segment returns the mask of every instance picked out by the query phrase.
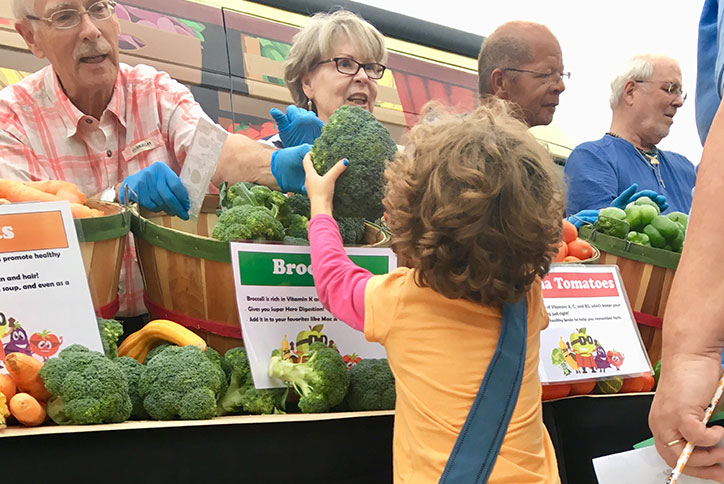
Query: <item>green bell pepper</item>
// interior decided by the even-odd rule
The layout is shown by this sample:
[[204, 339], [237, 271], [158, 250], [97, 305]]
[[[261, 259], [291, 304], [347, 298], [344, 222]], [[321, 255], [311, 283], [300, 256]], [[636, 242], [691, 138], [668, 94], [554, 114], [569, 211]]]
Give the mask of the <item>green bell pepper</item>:
[[685, 235], [685, 234], [684, 230], [681, 230], [677, 236], [676, 238], [671, 241], [670, 242], [671, 248], [672, 246], [673, 251], [680, 253], [682, 252], [684, 243]]
[[600, 232], [604, 234], [623, 239], [629, 231], [629, 225], [625, 220], [626, 213], [622, 210], [615, 207], [609, 207], [600, 211], [598, 220], [595, 225], [595, 228]]
[[667, 243], [672, 241], [678, 237], [681, 232], [680, 225], [676, 222], [672, 220], [668, 217], [663, 215], [657, 215], [650, 223], [653, 227], [657, 229], [660, 234], [666, 239]]
[[625, 220], [626, 216], [626, 212], [618, 207], [607, 207], [599, 211], [599, 217], [604, 216], [619, 220]]
[[626, 216], [626, 220], [629, 224], [630, 230], [635, 231], [640, 231], [647, 225], [651, 223], [654, 218], [658, 215], [657, 209], [647, 204], [641, 204], [637, 205], [635, 202], [628, 205], [625, 210]]
[[650, 238], [645, 233], [635, 232], [637, 231], [632, 231], [627, 234], [626, 239], [632, 243], [644, 246], [651, 247]]
[[659, 248], [663, 248], [667, 245], [667, 241], [664, 237], [653, 225], [649, 224], [643, 228], [643, 233], [649, 237], [650, 241], [652, 247]]
[[673, 221], [676, 222], [680, 223], [683, 228], [684, 232], [685, 231], [688, 223], [688, 215], [685, 214], [681, 212], [672, 212], [668, 214], [667, 213], [667, 217]]
[[643, 196], [634, 201], [633, 203], [637, 205], [648, 205], [653, 207], [656, 209], [657, 215], [660, 214], [660, 210], [658, 205], [652, 200], [649, 197]]

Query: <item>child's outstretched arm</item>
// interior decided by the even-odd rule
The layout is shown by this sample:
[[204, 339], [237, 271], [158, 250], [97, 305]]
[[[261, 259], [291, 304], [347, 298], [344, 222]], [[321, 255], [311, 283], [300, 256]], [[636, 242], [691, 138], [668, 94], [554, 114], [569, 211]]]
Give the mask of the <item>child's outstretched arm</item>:
[[313, 166], [309, 154], [304, 159], [304, 167], [306, 174], [305, 186], [311, 202], [311, 219], [308, 227], [313, 274], [318, 295], [323, 306], [337, 318], [343, 321], [353, 328], [360, 331], [364, 331], [364, 294], [367, 281], [373, 276], [370, 272], [355, 265], [347, 256], [343, 248], [343, 242], [336, 222], [332, 216], [332, 202], [336, 180], [346, 167], [346, 160], [339, 162], [323, 176], [319, 176]]

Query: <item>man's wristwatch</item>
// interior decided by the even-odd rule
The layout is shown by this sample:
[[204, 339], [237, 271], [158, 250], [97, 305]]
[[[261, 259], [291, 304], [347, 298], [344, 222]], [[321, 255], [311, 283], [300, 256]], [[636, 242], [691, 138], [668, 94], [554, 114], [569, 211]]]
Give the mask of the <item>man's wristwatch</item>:
[[102, 191], [100, 198], [101, 201], [110, 202], [116, 202], [116, 195], [117, 195], [116, 191], [115, 186], [111, 186], [105, 189]]

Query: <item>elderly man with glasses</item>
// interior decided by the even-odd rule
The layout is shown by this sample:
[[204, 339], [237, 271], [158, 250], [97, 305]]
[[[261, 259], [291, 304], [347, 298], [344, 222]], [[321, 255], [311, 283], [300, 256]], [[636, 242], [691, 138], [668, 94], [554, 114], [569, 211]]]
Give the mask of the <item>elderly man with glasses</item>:
[[[49, 59], [49, 66], [0, 91], [0, 177], [21, 180], [59, 179], [75, 183], [87, 195], [101, 194], [102, 199], [124, 202], [125, 185], [129, 187], [130, 198], [149, 209], [188, 218], [189, 196], [178, 177], [199, 120], [206, 116], [187, 88], [163, 73], [144, 65], [133, 67], [119, 63], [119, 23], [114, 14], [115, 2], [111, 0], [13, 0], [15, 27], [35, 56]], [[301, 191], [304, 181], [302, 160], [309, 148], [305, 146], [276, 150], [240, 135], [230, 135], [224, 145], [212, 183], [251, 181], [288, 191]], [[125, 256], [119, 315], [132, 316], [143, 313], [141, 279], [133, 258], [133, 248], [128, 246]]]
[[551, 124], [561, 94], [565, 89], [565, 80], [570, 78], [570, 73], [564, 71], [561, 48], [556, 38], [545, 25], [525, 21], [512, 21], [499, 26], [482, 44], [478, 59], [478, 90], [481, 98], [492, 95], [515, 103], [521, 108], [521, 117], [530, 127]]
[[[629, 60], [622, 71], [611, 83], [610, 105], [614, 114], [609, 131], [599, 140], [582, 143], [573, 150], [565, 166], [565, 174], [569, 183], [567, 214], [576, 214], [589, 209], [595, 216], [598, 209], [614, 205], [623, 208], [627, 202], [644, 194], [653, 197], [663, 212], [674, 211], [689, 213], [692, 200], [692, 192], [696, 179], [695, 167], [687, 158], [677, 153], [658, 149], [656, 145], [668, 135], [675, 115], [686, 99], [686, 94], [682, 92], [682, 76], [678, 61], [669, 57], [652, 55], [638, 55]], [[630, 196], [624, 200], [618, 195], [628, 191]], [[633, 194], [637, 187], [641, 192]]]

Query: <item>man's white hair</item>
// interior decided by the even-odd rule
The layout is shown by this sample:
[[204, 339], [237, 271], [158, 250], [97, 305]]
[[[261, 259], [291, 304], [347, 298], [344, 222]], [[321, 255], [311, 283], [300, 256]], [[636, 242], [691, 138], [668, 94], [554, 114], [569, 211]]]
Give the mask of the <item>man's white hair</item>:
[[611, 108], [614, 109], [620, 102], [622, 96], [625, 83], [630, 80], [647, 81], [651, 79], [656, 62], [660, 60], [672, 60], [678, 64], [677, 60], [667, 56], [654, 54], [640, 54], [629, 59], [620, 73], [612, 80], [610, 85], [611, 89], [609, 101]]
[[13, 0], [13, 13], [16, 19], [19, 20], [24, 18], [28, 15], [34, 15], [34, 0]]

